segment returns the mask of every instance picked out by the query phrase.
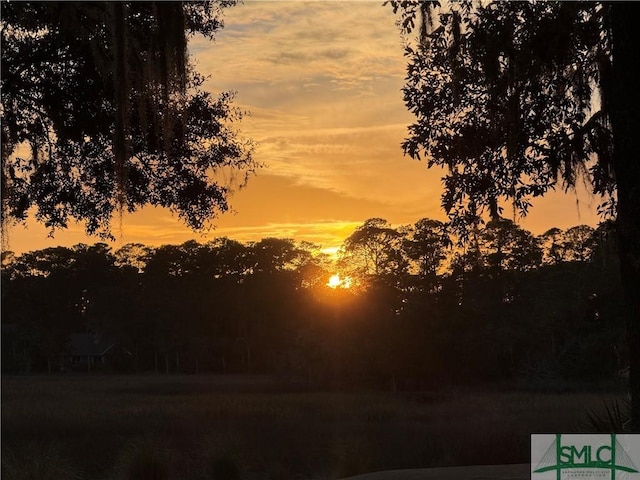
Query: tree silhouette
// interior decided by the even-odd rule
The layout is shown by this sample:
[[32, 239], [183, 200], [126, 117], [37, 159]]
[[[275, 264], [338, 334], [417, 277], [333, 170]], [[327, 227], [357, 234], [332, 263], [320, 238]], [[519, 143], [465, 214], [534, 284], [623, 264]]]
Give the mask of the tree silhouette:
[[380, 279], [384, 277], [391, 281], [406, 270], [406, 262], [402, 255], [401, 249], [402, 245], [402, 234], [391, 226], [386, 220], [379, 218], [369, 218], [361, 225], [343, 242], [344, 256], [342, 260], [360, 276], [370, 276]]
[[416, 118], [402, 147], [412, 158], [425, 158], [429, 166], [438, 165], [448, 169], [442, 203], [454, 226], [463, 236], [486, 210], [495, 219], [501, 211], [500, 199], [509, 199], [520, 214], [526, 214], [533, 197], [543, 195], [559, 183], [559, 177], [566, 188], [574, 187], [577, 178], [586, 177], [596, 193], [605, 197], [599, 209], [616, 214], [622, 277], [627, 302], [633, 430], [640, 431], [640, 296], [640, 169], [638, 144], [634, 139], [640, 128], [640, 96], [633, 70], [640, 60], [637, 45], [638, 5], [625, 3], [559, 2], [495, 2], [477, 5], [470, 1], [448, 4], [446, 8], [430, 13], [431, 24], [425, 16], [427, 8], [414, 1], [391, 2], [395, 10], [401, 10], [404, 31], [412, 30], [420, 14], [425, 18], [416, 46], [407, 46], [408, 72], [404, 95], [406, 105]]
[[543, 251], [543, 263], [552, 265], [557, 264], [565, 260], [564, 243], [562, 240], [563, 231], [557, 227], [553, 227], [538, 237], [538, 241]]
[[446, 250], [452, 243], [446, 225], [440, 221], [423, 218], [410, 227], [407, 232], [403, 244], [403, 249], [407, 257], [415, 262], [420, 278], [430, 286], [434, 284], [439, 268], [446, 258], [447, 254]]
[[2, 213], [4, 222], [24, 220], [33, 206], [36, 219], [52, 230], [66, 227], [70, 219], [86, 221], [86, 232], [109, 237], [112, 213], [117, 209], [131, 212], [147, 204], [170, 208], [191, 228], [202, 229], [218, 212], [226, 210], [230, 185], [221, 184], [214, 174], [224, 168], [237, 170], [247, 176], [254, 168], [251, 143], [238, 137], [229, 124], [242, 117], [242, 112], [231, 106], [232, 94], [223, 92], [217, 99], [200, 88], [204, 80], [189, 63], [186, 48], [188, 38], [197, 32], [211, 38], [221, 26], [220, 9], [235, 2], [223, 0], [216, 2], [21, 2], [3, 2], [2, 29]]
[[505, 219], [491, 220], [482, 231], [480, 235], [480, 250], [483, 260], [484, 266], [492, 270], [501, 271], [507, 270], [522, 271], [530, 270], [539, 266], [542, 260], [542, 253], [535, 238], [527, 231], [519, 227], [512, 221]]
[[596, 241], [595, 236], [595, 231], [593, 228], [586, 225], [580, 225], [567, 229], [563, 234], [563, 245], [566, 256], [568, 260], [579, 261], [585, 261], [589, 260], [594, 250]]

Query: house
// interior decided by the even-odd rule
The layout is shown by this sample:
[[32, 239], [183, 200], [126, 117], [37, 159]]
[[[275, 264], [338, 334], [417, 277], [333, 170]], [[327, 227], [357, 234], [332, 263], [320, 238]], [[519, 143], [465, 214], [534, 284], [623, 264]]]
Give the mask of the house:
[[29, 338], [26, 330], [21, 324], [9, 324], [1, 323], [1, 351], [2, 373], [29, 373], [31, 368], [31, 356]]
[[90, 372], [96, 369], [104, 369], [123, 357], [131, 357], [131, 353], [124, 348], [120, 346], [118, 342], [112, 338], [97, 332], [90, 332], [88, 333], [74, 333], [69, 336], [66, 349], [61, 355], [61, 365], [63, 371], [85, 371]]

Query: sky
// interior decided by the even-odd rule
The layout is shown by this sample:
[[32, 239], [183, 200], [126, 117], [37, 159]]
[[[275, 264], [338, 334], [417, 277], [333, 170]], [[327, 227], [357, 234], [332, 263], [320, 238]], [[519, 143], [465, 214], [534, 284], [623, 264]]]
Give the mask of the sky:
[[[402, 40], [390, 7], [382, 5], [382, 1], [356, 0], [299, 2], [295, 1], [247, 1], [225, 11], [225, 26], [213, 42], [199, 37], [190, 40], [189, 49], [198, 72], [210, 76], [204, 88], [212, 92], [237, 91], [235, 104], [251, 114], [238, 125], [243, 135], [256, 141], [255, 159], [265, 166], [229, 199], [233, 212], [226, 213], [214, 222], [217, 228], [205, 234], [192, 232], [168, 211], [150, 207], [114, 222], [115, 249], [131, 241], [149, 245], [178, 244], [194, 238], [201, 243], [222, 235], [244, 242], [269, 237], [292, 238], [316, 243], [328, 248], [339, 246], [352, 230], [370, 217], [382, 217], [394, 225], [414, 223], [421, 218], [446, 219], [440, 205], [442, 172], [404, 156], [400, 145], [413, 118], [403, 105], [402, 94], [406, 66]], [[567, 228], [580, 224], [597, 225], [597, 200], [582, 185], [576, 193], [553, 192], [536, 201], [527, 218], [517, 223], [538, 235], [552, 227]], [[82, 225], [74, 225], [50, 238], [45, 228], [29, 219], [26, 226], [12, 226], [3, 242], [16, 253], [49, 247], [101, 241], [84, 235]]]

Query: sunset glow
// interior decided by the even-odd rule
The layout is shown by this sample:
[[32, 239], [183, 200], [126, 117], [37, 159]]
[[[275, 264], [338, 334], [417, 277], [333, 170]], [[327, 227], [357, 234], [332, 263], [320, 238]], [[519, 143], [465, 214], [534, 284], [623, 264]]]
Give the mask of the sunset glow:
[[[406, 67], [402, 41], [391, 8], [378, 2], [274, 2], [249, 0], [225, 11], [225, 25], [214, 42], [195, 36], [188, 45], [197, 70], [209, 78], [204, 88], [213, 92], [238, 91], [235, 105], [252, 113], [238, 124], [242, 134], [256, 141], [255, 159], [264, 165], [242, 190], [237, 191], [230, 199], [232, 211], [214, 220], [215, 229], [201, 234], [190, 231], [178, 218], [164, 209], [149, 207], [132, 215], [124, 214], [121, 229], [115, 221], [113, 248], [135, 241], [148, 245], [177, 244], [193, 239], [201, 243], [223, 235], [244, 242], [269, 237], [290, 238], [336, 249], [366, 218], [382, 217], [394, 225], [411, 224], [424, 217], [445, 220], [440, 204], [442, 170], [428, 170], [423, 162], [415, 162], [404, 156], [400, 146], [414, 117], [406, 109], [402, 96]], [[580, 224], [597, 224], [597, 201], [583, 189], [577, 194], [562, 194], [559, 189], [536, 201], [528, 218], [520, 223], [537, 235], [552, 227], [566, 228]], [[15, 226], [8, 234], [8, 248], [18, 253], [51, 246], [98, 242], [98, 238], [84, 236], [82, 225], [73, 225], [49, 239], [47, 230], [30, 218], [26, 228]]]
[[341, 278], [339, 274], [333, 274], [329, 279], [326, 285], [331, 288], [350, 288], [352, 284], [352, 279], [349, 277]]
[[334, 247], [326, 247], [321, 249], [321, 253], [325, 255], [332, 260], [335, 261], [338, 259], [340, 249], [339, 245]]

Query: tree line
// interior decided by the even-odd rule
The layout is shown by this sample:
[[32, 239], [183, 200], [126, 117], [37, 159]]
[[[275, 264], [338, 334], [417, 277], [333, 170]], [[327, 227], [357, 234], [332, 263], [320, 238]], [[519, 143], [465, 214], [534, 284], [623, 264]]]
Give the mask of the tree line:
[[[57, 371], [59, 359], [73, 333], [99, 332], [116, 340], [127, 354], [101, 367], [104, 371], [175, 373], [270, 373], [312, 386], [426, 389], [437, 385], [494, 382], [536, 383], [613, 381], [627, 363], [616, 241], [608, 222], [595, 229], [584, 225], [563, 230], [554, 228], [537, 237], [507, 219], [494, 220], [474, 230], [463, 248], [445, 223], [424, 218], [412, 225], [394, 227], [382, 218], [371, 218], [355, 229], [333, 259], [317, 245], [275, 237], [244, 243], [226, 238], [156, 247], [130, 243], [114, 251], [104, 243], [49, 248], [17, 255], [2, 252], [2, 325], [16, 326], [17, 334], [3, 335], [3, 372], [19, 373]], [[336, 273], [351, 282], [331, 289], [327, 280]]]

